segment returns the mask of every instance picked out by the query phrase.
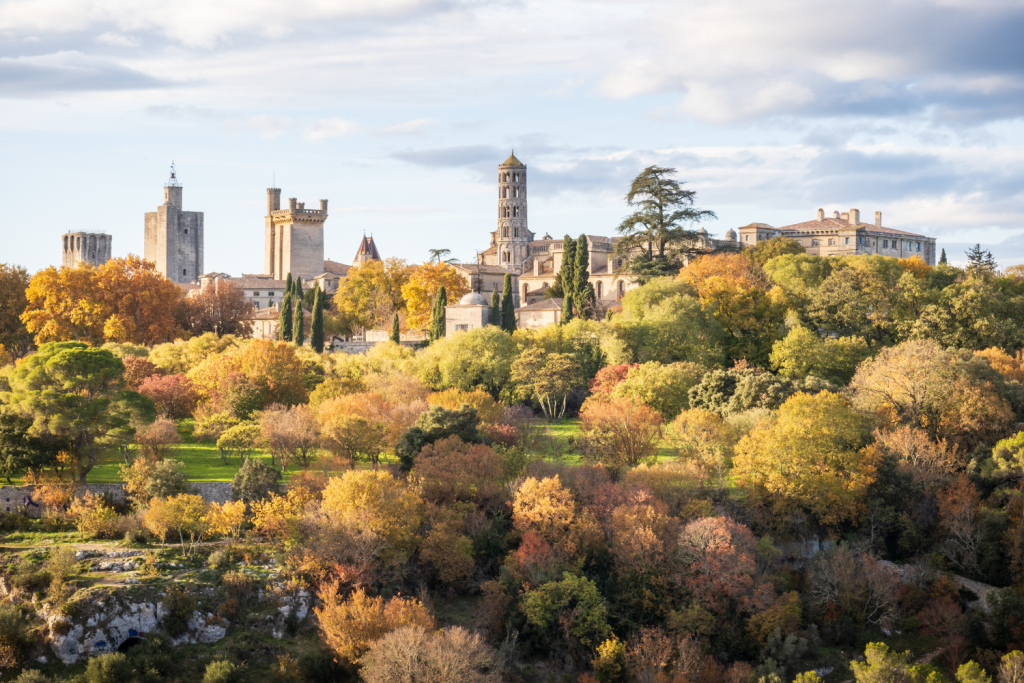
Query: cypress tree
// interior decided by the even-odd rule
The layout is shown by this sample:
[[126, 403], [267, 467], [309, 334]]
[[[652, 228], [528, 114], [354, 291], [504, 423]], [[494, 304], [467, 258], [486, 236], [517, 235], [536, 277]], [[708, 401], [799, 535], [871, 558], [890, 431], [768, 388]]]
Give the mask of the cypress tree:
[[303, 293], [301, 278], [299, 276], [295, 276], [293, 283], [293, 298], [296, 299], [301, 300]]
[[321, 290], [316, 289], [314, 299], [310, 330], [310, 341], [311, 347], [319, 353], [323, 353], [324, 343], [323, 312], [323, 294]]
[[553, 284], [548, 287], [545, 293], [545, 298], [564, 298], [565, 291], [562, 282], [562, 270], [561, 269], [556, 273]]
[[394, 343], [399, 344], [401, 340], [400, 339], [400, 325], [399, 316], [397, 312], [393, 316], [391, 333], [390, 338]]
[[305, 341], [305, 318], [304, 313], [303, 300], [301, 296], [297, 296], [294, 300], [294, 315], [293, 328], [292, 332], [294, 341], [297, 346], [302, 346]]
[[447, 295], [445, 287], [442, 285], [435, 299], [429, 335], [431, 341], [435, 341], [446, 336], [446, 317]]
[[566, 324], [573, 319], [573, 301], [571, 293], [567, 293], [563, 299], [563, 301], [560, 324]]
[[512, 290], [511, 273], [506, 273], [505, 275], [501, 306], [501, 328], [510, 333], [514, 332], [517, 327], [515, 316], [514, 299], [514, 294]]
[[589, 318], [593, 302], [590, 295], [588, 242], [585, 234], [580, 234], [576, 246], [573, 294], [573, 300], [578, 312], [578, 317]]
[[561, 267], [559, 271], [560, 281], [563, 297], [570, 294], [574, 294], [575, 280], [576, 250], [577, 244], [569, 235], [565, 235], [563, 241], [563, 254]]
[[290, 294], [292, 290], [293, 282], [292, 276], [290, 272], [288, 272], [286, 280], [285, 295]]
[[947, 265], [947, 259], [945, 249], [944, 251], [944, 247], [941, 251], [940, 259], [939, 260], [939, 264], [943, 265]]
[[502, 318], [501, 311], [501, 296], [498, 290], [496, 289], [492, 291], [490, 309], [490, 325], [501, 327]]
[[279, 317], [279, 339], [282, 341], [292, 341], [292, 299], [291, 292], [287, 291], [281, 306]]

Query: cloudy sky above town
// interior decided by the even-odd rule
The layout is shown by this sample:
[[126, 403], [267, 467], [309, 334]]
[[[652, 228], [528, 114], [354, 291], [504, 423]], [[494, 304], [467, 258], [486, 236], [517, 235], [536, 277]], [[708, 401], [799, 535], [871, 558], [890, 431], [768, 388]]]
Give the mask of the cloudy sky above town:
[[1022, 0], [800, 0], [496, 0], [0, 0], [0, 197], [3, 201], [4, 260], [35, 270], [59, 262], [59, 235], [70, 229], [113, 233], [115, 255], [143, 252], [143, 214], [159, 205], [171, 160], [176, 162], [187, 210], [205, 211], [205, 270], [261, 273], [267, 186], [312, 205], [329, 198], [325, 256], [349, 263], [363, 233], [373, 234], [383, 255], [422, 261], [430, 248], [447, 248], [464, 261], [487, 246], [496, 221], [496, 166], [512, 151], [529, 166], [530, 228], [538, 235], [611, 234], [627, 211], [622, 198], [631, 178], [648, 164], [671, 166], [718, 218], [705, 226], [714, 235], [753, 221], [780, 226], [856, 206], [868, 222], [881, 209], [885, 225], [935, 235], [954, 262], [976, 241], [991, 249], [1003, 266], [1024, 262], [1024, 8]]

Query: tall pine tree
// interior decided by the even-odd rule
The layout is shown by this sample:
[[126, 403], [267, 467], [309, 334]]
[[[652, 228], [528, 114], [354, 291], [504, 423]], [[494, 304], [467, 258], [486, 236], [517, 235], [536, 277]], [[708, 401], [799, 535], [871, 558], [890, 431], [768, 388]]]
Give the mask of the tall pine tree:
[[292, 341], [292, 331], [293, 315], [292, 296], [289, 289], [283, 299], [279, 315], [279, 339], [282, 341]]
[[435, 299], [430, 328], [429, 335], [431, 342], [446, 337], [446, 318], [447, 296], [446, 289], [443, 285], [439, 290]]
[[947, 265], [948, 264], [946, 254], [944, 248], [941, 251], [940, 259], [939, 260], [939, 264], [943, 265]]
[[593, 307], [591, 296], [592, 289], [589, 280], [589, 247], [587, 238], [585, 234], [581, 234], [577, 241], [576, 246], [574, 274], [573, 301], [577, 311], [577, 317], [584, 318], [589, 318]]
[[294, 342], [298, 346], [302, 346], [305, 341], [305, 315], [302, 296], [296, 296], [294, 299], [294, 316], [292, 333]]
[[400, 325], [399, 314], [396, 312], [393, 317], [392, 323], [392, 327], [391, 331], [390, 340], [397, 344], [399, 344], [401, 340], [400, 337]]
[[293, 285], [293, 280], [292, 276], [289, 271], [286, 278], [285, 295], [286, 295], [291, 293]]
[[302, 282], [300, 276], [295, 276], [293, 283], [293, 299], [301, 300], [303, 293]]
[[511, 273], [506, 273], [504, 277], [504, 285], [502, 294], [501, 311], [501, 328], [510, 333], [514, 332], [517, 328], [517, 324], [515, 316], [514, 295], [512, 288]]
[[313, 349], [319, 353], [322, 353], [324, 348], [323, 303], [323, 293], [318, 287], [315, 292], [310, 329], [310, 344]]
[[576, 252], [577, 243], [569, 235], [565, 235], [563, 241], [563, 253], [561, 266], [559, 271], [559, 275], [561, 280], [562, 296], [574, 294], [575, 280]]
[[501, 328], [501, 296], [498, 290], [496, 289], [492, 291], [490, 309], [490, 324]]

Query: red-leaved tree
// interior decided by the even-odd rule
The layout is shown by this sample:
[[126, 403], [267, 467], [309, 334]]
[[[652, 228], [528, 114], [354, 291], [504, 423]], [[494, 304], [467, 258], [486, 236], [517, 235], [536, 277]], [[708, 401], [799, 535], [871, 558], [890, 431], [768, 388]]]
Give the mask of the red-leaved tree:
[[163, 376], [153, 375], [143, 380], [138, 390], [141, 394], [151, 399], [155, 403], [158, 414], [173, 419], [182, 419], [191, 417], [196, 407], [199, 397], [198, 393], [189, 379], [181, 374]]

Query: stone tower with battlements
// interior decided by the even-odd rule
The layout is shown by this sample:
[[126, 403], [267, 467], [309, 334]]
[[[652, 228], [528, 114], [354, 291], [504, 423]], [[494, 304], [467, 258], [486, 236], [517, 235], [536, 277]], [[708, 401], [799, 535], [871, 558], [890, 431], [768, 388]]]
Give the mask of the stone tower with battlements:
[[104, 233], [69, 232], [62, 236], [62, 266], [72, 268], [83, 262], [87, 262], [94, 266], [100, 266], [111, 258], [112, 248], [112, 236]]
[[497, 265], [519, 272], [529, 255], [529, 243], [533, 238], [528, 229], [527, 214], [527, 191], [526, 165], [517, 159], [514, 153], [499, 166], [498, 230], [492, 235], [492, 244], [497, 246]]
[[294, 198], [289, 199], [287, 208], [281, 209], [281, 189], [268, 187], [267, 214], [265, 221], [265, 274], [272, 275], [274, 280], [285, 280], [289, 272], [293, 277], [300, 277], [307, 282], [324, 273], [324, 224], [328, 215], [327, 210], [328, 200], [320, 199], [320, 209], [308, 209]]
[[176, 177], [175, 167], [172, 163], [170, 177], [164, 188], [164, 202], [156, 211], [145, 213], [145, 235], [144, 258], [156, 264], [156, 270], [174, 282], [185, 283], [196, 281], [203, 274], [204, 216], [203, 212], [184, 211], [182, 201], [182, 187]]

